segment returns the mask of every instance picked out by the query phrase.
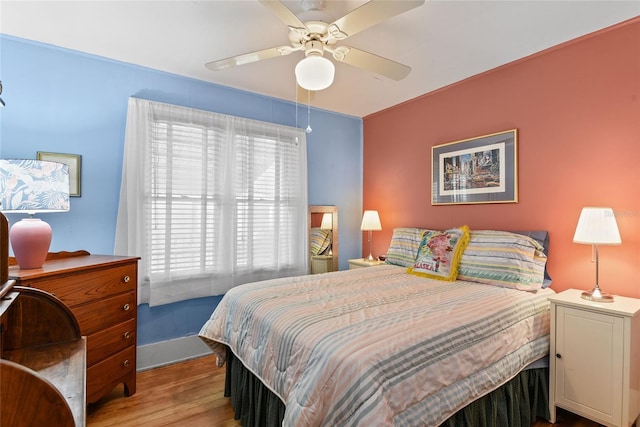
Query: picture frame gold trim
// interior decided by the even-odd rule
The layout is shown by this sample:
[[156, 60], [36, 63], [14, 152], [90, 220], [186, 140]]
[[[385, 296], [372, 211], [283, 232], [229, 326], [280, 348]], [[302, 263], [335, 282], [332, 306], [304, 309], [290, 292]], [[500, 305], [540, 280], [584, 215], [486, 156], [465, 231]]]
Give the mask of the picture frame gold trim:
[[50, 161], [66, 164], [69, 168], [69, 189], [71, 197], [81, 197], [81, 155], [49, 152], [38, 151], [36, 156], [37, 160]]
[[432, 171], [431, 176], [431, 205], [498, 203], [518, 203], [517, 145], [518, 133], [516, 128], [508, 130], [433, 146], [431, 156]]

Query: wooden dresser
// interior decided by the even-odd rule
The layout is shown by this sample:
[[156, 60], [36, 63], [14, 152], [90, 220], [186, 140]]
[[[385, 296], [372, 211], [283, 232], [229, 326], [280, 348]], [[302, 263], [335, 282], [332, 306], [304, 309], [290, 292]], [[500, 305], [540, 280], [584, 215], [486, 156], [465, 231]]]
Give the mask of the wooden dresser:
[[136, 392], [136, 339], [137, 315], [137, 257], [124, 257], [101, 255], [91, 255], [81, 250], [80, 255], [73, 253], [58, 256], [53, 259], [48, 258], [40, 269], [21, 270], [18, 266], [9, 267], [9, 278], [16, 280], [16, 285], [38, 288], [55, 295], [69, 307], [77, 319], [83, 336], [87, 337], [87, 356], [86, 399], [87, 403], [95, 402], [113, 390], [116, 385], [123, 383], [126, 397]]

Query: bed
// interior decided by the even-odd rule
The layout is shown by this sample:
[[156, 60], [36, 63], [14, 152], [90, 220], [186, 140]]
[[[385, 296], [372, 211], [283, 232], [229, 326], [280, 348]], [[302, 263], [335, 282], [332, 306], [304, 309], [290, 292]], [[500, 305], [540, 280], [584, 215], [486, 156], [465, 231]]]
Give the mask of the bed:
[[[546, 286], [544, 245], [524, 234], [456, 229], [441, 231], [451, 238], [442, 258], [435, 243], [426, 250], [428, 257], [419, 260], [435, 230], [415, 229], [395, 229], [385, 266], [271, 280], [238, 286], [227, 293], [198, 334], [217, 355], [218, 365], [227, 364], [226, 394], [231, 396], [233, 407], [244, 426], [389, 426], [479, 425], [476, 420], [485, 419], [484, 425], [528, 425], [539, 416], [548, 417], [547, 397], [548, 373], [544, 362], [549, 350], [549, 296], [554, 292]], [[444, 276], [435, 278], [417, 268], [433, 258]], [[523, 241], [532, 248], [523, 250]]]

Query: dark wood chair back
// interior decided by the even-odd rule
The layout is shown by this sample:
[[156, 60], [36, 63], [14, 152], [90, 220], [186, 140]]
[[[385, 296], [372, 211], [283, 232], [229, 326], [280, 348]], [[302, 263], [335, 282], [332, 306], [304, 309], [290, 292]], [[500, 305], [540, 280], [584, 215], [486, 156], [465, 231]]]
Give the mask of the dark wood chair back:
[[8, 221], [4, 214], [0, 213], [0, 285], [5, 283], [8, 279], [8, 267], [9, 245], [9, 232]]

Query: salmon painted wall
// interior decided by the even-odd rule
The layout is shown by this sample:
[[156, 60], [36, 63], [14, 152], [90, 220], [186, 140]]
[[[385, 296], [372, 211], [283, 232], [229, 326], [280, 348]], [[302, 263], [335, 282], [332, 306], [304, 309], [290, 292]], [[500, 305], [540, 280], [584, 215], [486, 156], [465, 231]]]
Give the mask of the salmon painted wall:
[[[386, 253], [394, 227], [417, 226], [441, 229], [466, 224], [472, 229], [547, 229], [550, 236], [548, 267], [556, 292], [569, 288], [591, 289], [595, 282], [595, 264], [591, 263], [591, 247], [571, 242], [583, 206], [607, 206], [613, 208], [622, 238], [621, 246], [600, 246], [600, 285], [603, 291], [640, 298], [640, 21], [639, 17], [487, 72], [364, 118], [363, 209], [379, 210], [383, 229], [373, 235], [374, 255]], [[517, 128], [519, 203], [431, 206], [431, 146]], [[367, 237], [363, 232], [363, 249], [368, 248]]]

